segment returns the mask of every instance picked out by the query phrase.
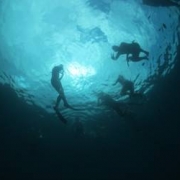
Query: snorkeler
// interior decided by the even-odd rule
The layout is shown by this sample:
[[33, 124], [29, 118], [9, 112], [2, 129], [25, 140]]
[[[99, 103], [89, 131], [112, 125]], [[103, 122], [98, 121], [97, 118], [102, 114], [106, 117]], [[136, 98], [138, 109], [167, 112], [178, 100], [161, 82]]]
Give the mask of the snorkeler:
[[[120, 56], [121, 55], [127, 54], [126, 55], [126, 59], [128, 63], [131, 59], [131, 61], [136, 62], [143, 60], [148, 60], [149, 52], [146, 51], [141, 48], [139, 44], [133, 41], [132, 43], [128, 43], [122, 42], [119, 46], [113, 45], [115, 46], [112, 46], [113, 51], [116, 52], [116, 55], [112, 54], [111, 57], [113, 60], [117, 60]], [[142, 52], [147, 55], [145, 56], [140, 57], [139, 54]], [[131, 56], [128, 55], [132, 54], [131, 55]]]
[[120, 83], [122, 86], [122, 90], [121, 88], [120, 94], [121, 96], [128, 95], [131, 97], [134, 93], [134, 83], [133, 82], [126, 79], [121, 75], [119, 75], [116, 81], [111, 85], [117, 85], [115, 84]]
[[61, 63], [60, 65], [56, 66], [52, 69], [52, 72], [51, 83], [54, 88], [58, 93], [59, 94], [56, 101], [56, 105], [54, 107], [55, 110], [57, 110], [60, 102], [62, 98], [65, 107], [73, 109], [68, 103], [65, 96], [63, 86], [62, 88], [61, 79], [62, 79], [64, 75], [64, 71], [63, 66]]
[[120, 83], [122, 86], [122, 90], [121, 88], [120, 94], [121, 96], [128, 95], [129, 95], [130, 98], [135, 97], [143, 98], [144, 97], [142, 93], [136, 91], [135, 93], [134, 88], [134, 82], [130, 81], [126, 79], [121, 75], [119, 75], [116, 81], [111, 85], [117, 85], [115, 84]]
[[118, 102], [114, 100], [111, 96], [103, 92], [102, 92], [98, 94], [98, 105], [104, 105], [114, 110], [115, 110], [118, 115], [123, 116], [125, 115], [125, 111], [124, 111], [120, 108], [120, 104], [118, 104]]
[[179, 5], [178, 2], [176, 2], [169, 0], [143, 0], [143, 4], [151, 6], [158, 6], [156, 7], [161, 6], [165, 7], [172, 6], [180, 7], [180, 3]]

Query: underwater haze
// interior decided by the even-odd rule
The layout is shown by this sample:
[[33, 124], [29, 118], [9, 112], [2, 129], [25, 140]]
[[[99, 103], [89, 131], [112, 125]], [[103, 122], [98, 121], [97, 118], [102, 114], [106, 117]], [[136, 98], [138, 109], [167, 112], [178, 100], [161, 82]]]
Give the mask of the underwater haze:
[[[180, 13], [178, 6], [150, 6], [138, 0], [26, 0], [0, 0], [0, 93], [1, 98], [0, 118], [2, 138], [0, 178], [5, 179], [59, 179], [63, 180], [70, 179], [98, 180], [123, 179], [158, 179], [159, 176], [166, 177], [163, 172], [169, 170], [176, 179], [178, 175], [176, 157], [170, 158], [173, 153], [176, 155], [179, 149], [178, 131], [179, 123], [176, 123], [178, 112], [179, 95], [175, 95], [180, 90], [173, 85], [178, 85], [179, 79], [174, 78], [179, 67]], [[52, 68], [62, 63], [64, 67], [64, 76], [61, 81], [67, 101], [78, 111], [69, 109], [60, 104], [58, 109], [68, 123], [64, 124], [59, 120], [53, 108], [58, 95], [51, 84]], [[128, 66], [125, 55], [121, 55], [116, 62], [111, 59], [113, 45], [118, 45], [122, 42], [132, 43], [133, 41], [139, 43], [142, 48], [149, 52], [149, 59], [136, 62], [130, 61]], [[108, 93], [116, 102], [124, 103], [131, 113], [126, 117], [121, 117], [112, 109], [97, 106], [97, 95], [102, 92]], [[120, 74], [134, 83], [135, 90], [143, 93], [145, 100], [135, 99], [130, 105], [128, 96], [120, 96], [121, 85], [111, 86]], [[164, 164], [173, 164], [170, 169]], [[77, 119], [80, 120], [81, 129], [77, 123]], [[169, 119], [174, 126], [169, 125]], [[166, 88], [168, 93], [164, 93]]]
[[[52, 69], [55, 65], [64, 64], [65, 75], [62, 81], [69, 103], [75, 106], [83, 107], [94, 106], [93, 102], [96, 101], [95, 92], [104, 91], [111, 94], [117, 93], [120, 87], [112, 87], [112, 84], [120, 74], [133, 81], [138, 76], [135, 88], [139, 89], [144, 85], [144, 81], [154, 74], [159, 74], [163, 76], [170, 72], [174, 65], [174, 59], [176, 52], [178, 41], [178, 18], [179, 12], [175, 7], [167, 8], [153, 8], [145, 5], [138, 1], [117, 1], [103, 0], [98, 2], [91, 0], [86, 1], [82, 0], [66, 1], [54, 0], [53, 3], [49, 0], [30, 0], [22, 1], [16, 0], [10, 1], [6, 0], [1, 2], [1, 26], [0, 30], [1, 40], [1, 83], [6, 83], [10, 84], [20, 97], [30, 104], [35, 104], [51, 112], [52, 105], [57, 95], [50, 83], [51, 73]], [[120, 44], [120, 42], [132, 42], [137, 41], [142, 47], [150, 52], [150, 56], [149, 61], [144, 61], [136, 63], [131, 62], [128, 68], [124, 55], [117, 61], [112, 61], [110, 57], [112, 52], [111, 46]], [[169, 46], [172, 56], [166, 63], [163, 56]], [[145, 92], [152, 88], [153, 83], [149, 83], [144, 90]], [[67, 118], [77, 115], [68, 112]], [[157, 70], [164, 65], [161, 72]], [[162, 28], [164, 23], [167, 28]], [[164, 18], [157, 18], [160, 16]]]

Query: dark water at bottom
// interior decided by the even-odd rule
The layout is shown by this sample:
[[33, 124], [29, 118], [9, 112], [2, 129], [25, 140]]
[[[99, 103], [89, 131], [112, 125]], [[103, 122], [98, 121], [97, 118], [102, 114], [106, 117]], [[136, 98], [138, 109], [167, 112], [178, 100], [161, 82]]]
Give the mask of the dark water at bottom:
[[111, 130], [108, 136], [95, 138], [87, 136], [79, 138], [73, 137], [68, 128], [59, 123], [53, 116], [47, 114], [37, 107], [30, 107], [23, 103], [8, 86], [0, 86], [0, 140], [1, 144], [0, 149], [0, 179], [63, 179], [88, 179], [86, 180], [113, 179], [178, 179], [179, 171], [180, 153], [180, 135], [179, 131], [180, 123], [180, 89], [179, 85], [180, 79], [179, 75], [180, 63], [180, 56], [178, 55], [178, 59], [176, 67], [170, 75], [158, 82], [155, 86], [150, 95], [150, 100], [146, 106], [146, 111], [142, 113], [139, 123], [140, 130], [125, 123], [124, 128], [121, 124], [109, 122]]

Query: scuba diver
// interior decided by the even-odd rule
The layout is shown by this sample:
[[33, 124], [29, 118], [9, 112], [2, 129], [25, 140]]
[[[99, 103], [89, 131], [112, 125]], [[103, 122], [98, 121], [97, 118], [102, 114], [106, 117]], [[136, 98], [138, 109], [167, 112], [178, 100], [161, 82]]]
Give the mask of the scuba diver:
[[169, 0], [143, 0], [143, 4], [151, 6], [156, 6], [157, 7], [161, 6], [166, 7], [173, 6], [180, 7], [180, 3], [179, 5], [178, 2], [176, 2]]
[[114, 110], [115, 112], [116, 110], [116, 113], [122, 117], [126, 114], [126, 111], [121, 109], [120, 107], [120, 103], [119, 105], [118, 102], [114, 100], [111, 96], [103, 92], [102, 92], [98, 94], [98, 106], [100, 105], [104, 105]]
[[[149, 52], [146, 51], [141, 48], [139, 44], [133, 41], [132, 43], [128, 43], [122, 42], [119, 46], [113, 45], [115, 46], [112, 46], [113, 51], [116, 52], [116, 55], [112, 54], [111, 56], [112, 60], [117, 60], [120, 56], [121, 55], [126, 54], [126, 56], [127, 64], [131, 59], [131, 61], [136, 62], [143, 60], [148, 60]], [[142, 52], [147, 55], [145, 56], [140, 57], [139, 54]], [[128, 55], [132, 54], [131, 55], [131, 56]]]
[[130, 98], [134, 97], [138, 97], [142, 98], [144, 97], [142, 93], [138, 92], [135, 92], [134, 89], [134, 82], [128, 80], [123, 77], [125, 76], [119, 75], [116, 81], [111, 85], [117, 85], [115, 84], [120, 83], [122, 86], [122, 90], [121, 88], [120, 94], [121, 96], [128, 95], [129, 95]]
[[56, 101], [56, 105], [54, 107], [55, 110], [57, 110], [60, 102], [62, 98], [65, 107], [73, 109], [68, 103], [65, 96], [63, 86], [62, 88], [61, 79], [63, 78], [64, 74], [64, 69], [62, 64], [61, 64], [57, 66], [55, 66], [52, 70], [52, 72], [51, 83], [54, 88], [58, 93], [59, 94]]

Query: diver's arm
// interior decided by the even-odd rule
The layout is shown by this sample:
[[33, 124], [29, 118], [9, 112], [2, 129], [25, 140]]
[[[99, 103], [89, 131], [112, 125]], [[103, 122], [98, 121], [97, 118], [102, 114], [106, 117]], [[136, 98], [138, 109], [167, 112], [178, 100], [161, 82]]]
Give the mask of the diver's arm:
[[114, 58], [114, 60], [117, 60], [121, 54], [122, 53], [118, 51], [118, 52]]
[[121, 52], [117, 52], [117, 54], [116, 55], [112, 54], [111, 57], [113, 60], [117, 60], [121, 54]]
[[59, 80], [61, 80], [62, 79], [64, 75], [64, 71], [63, 70], [60, 74]]

